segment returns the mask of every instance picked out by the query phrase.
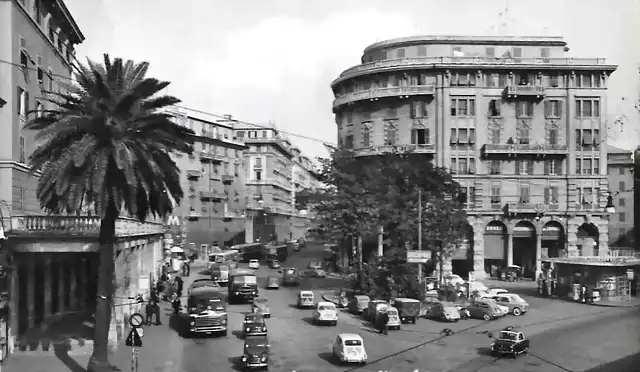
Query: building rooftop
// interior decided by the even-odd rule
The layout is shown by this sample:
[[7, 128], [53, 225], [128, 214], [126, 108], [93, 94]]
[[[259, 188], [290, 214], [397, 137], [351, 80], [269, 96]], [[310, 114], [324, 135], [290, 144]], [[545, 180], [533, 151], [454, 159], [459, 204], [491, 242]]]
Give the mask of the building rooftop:
[[50, 6], [52, 9], [52, 11], [59, 10], [64, 17], [68, 24], [69, 29], [73, 31], [67, 35], [71, 42], [78, 44], [82, 43], [85, 39], [84, 35], [81, 31], [74, 18], [66, 6], [63, 0], [54, 0]]

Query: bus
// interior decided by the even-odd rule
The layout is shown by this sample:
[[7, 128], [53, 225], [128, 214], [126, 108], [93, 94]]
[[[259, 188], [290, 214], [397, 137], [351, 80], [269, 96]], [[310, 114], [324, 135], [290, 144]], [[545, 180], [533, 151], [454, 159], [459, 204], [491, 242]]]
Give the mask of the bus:
[[256, 259], [261, 260], [265, 258], [264, 244], [260, 243], [247, 243], [245, 244], [233, 245], [230, 249], [239, 251], [239, 260], [248, 261], [252, 259]]
[[289, 246], [285, 244], [286, 245], [269, 245], [265, 247], [267, 261], [273, 260], [277, 260], [280, 262], [285, 262], [288, 257], [288, 250]]
[[240, 257], [239, 251], [234, 249], [221, 252], [213, 253], [209, 255], [209, 261], [208, 265], [210, 270], [214, 265], [219, 264], [224, 264], [230, 266], [233, 270], [233, 268], [237, 267], [237, 262]]

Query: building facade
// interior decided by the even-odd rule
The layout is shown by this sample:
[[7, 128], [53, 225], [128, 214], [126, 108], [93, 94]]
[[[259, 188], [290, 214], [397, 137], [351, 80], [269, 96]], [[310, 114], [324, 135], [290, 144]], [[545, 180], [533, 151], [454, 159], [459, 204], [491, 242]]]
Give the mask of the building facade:
[[194, 154], [190, 155], [174, 154], [174, 159], [182, 171], [181, 186], [185, 193], [183, 202], [178, 205], [167, 222], [168, 228], [181, 232], [192, 250], [206, 254], [212, 246], [221, 246], [242, 243], [244, 239], [241, 235], [244, 231], [245, 188], [244, 153], [248, 148], [243, 143], [234, 139], [233, 126], [231, 119], [212, 120], [194, 111], [176, 108], [171, 111], [177, 123], [192, 129], [195, 133]]
[[295, 196], [296, 190], [314, 186], [317, 180], [310, 171], [310, 160], [303, 155], [300, 150], [293, 146], [289, 140], [283, 137], [277, 129], [267, 126], [258, 126], [247, 124], [237, 124], [234, 132], [237, 140], [246, 144], [248, 148], [245, 154], [246, 214], [245, 238], [247, 243], [256, 241], [267, 242], [274, 240], [280, 241], [303, 237], [306, 232], [309, 217], [295, 208]]
[[634, 164], [633, 152], [608, 145], [607, 160], [609, 190], [613, 197], [613, 203], [615, 207], [615, 213], [609, 215], [610, 219], [609, 246], [616, 247], [635, 247], [635, 239], [636, 233], [635, 229], [634, 192]]
[[453, 271], [463, 274], [472, 272], [477, 279], [496, 273], [496, 268], [507, 265], [520, 265], [529, 277], [541, 272], [541, 258], [578, 254], [604, 254], [608, 249], [608, 221], [605, 211], [608, 192], [606, 152], [606, 93], [608, 77], [617, 68], [601, 58], [573, 58], [566, 55], [568, 49], [565, 40], [557, 37], [472, 37], [428, 36], [396, 39], [379, 42], [366, 48], [360, 65], [347, 69], [331, 85], [335, 98], [333, 105], [338, 131], [338, 146], [353, 149], [357, 157], [375, 155], [393, 149], [404, 149], [449, 169], [467, 192], [468, 240], [453, 258]]

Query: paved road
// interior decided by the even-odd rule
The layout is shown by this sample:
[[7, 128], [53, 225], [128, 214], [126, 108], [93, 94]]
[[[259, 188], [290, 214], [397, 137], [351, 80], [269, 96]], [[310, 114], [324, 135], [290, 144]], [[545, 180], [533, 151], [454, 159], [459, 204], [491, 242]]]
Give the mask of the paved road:
[[[317, 327], [308, 322], [312, 311], [293, 308], [298, 289], [282, 288], [274, 291], [261, 290], [261, 294], [268, 299], [273, 317], [268, 321], [273, 371], [324, 372], [356, 370], [366, 372], [388, 371], [409, 372], [414, 370], [436, 372], [458, 371], [463, 372], [524, 371], [530, 372], [586, 371], [604, 363], [622, 358], [640, 350], [640, 341], [636, 332], [640, 327], [639, 309], [604, 308], [531, 297], [532, 311], [521, 317], [510, 316], [493, 322], [470, 320], [449, 324], [420, 319], [416, 325], [405, 325], [401, 331], [391, 331], [387, 337], [372, 330], [368, 324], [358, 317], [342, 313], [337, 327]], [[248, 305], [231, 305], [229, 309], [230, 334], [226, 337], [196, 338], [190, 339], [184, 338], [167, 326], [169, 320], [165, 317], [165, 325], [148, 327], [145, 331], [144, 346], [140, 351], [140, 371], [161, 372], [189, 372], [234, 371], [236, 362], [242, 351], [243, 341], [238, 336], [244, 312], [249, 309]], [[485, 354], [490, 342], [486, 332], [498, 330], [512, 324], [527, 334], [532, 341], [531, 353], [516, 360], [496, 360]], [[364, 339], [371, 363], [363, 367], [336, 366], [330, 362], [330, 347], [337, 334], [343, 332], [358, 332]], [[301, 268], [321, 257], [321, 247], [311, 247], [293, 254], [285, 264]], [[130, 371], [131, 351], [123, 347], [110, 359], [123, 371]], [[306, 283], [320, 297], [322, 291], [332, 284], [321, 280], [314, 280]], [[443, 339], [439, 334], [443, 328], [450, 328], [457, 333]], [[278, 272], [262, 267], [257, 274], [262, 277]], [[47, 368], [47, 372], [69, 371]], [[626, 372], [619, 366], [611, 370]], [[186, 284], [197, 276], [193, 275]], [[595, 369], [589, 372], [604, 371]]]

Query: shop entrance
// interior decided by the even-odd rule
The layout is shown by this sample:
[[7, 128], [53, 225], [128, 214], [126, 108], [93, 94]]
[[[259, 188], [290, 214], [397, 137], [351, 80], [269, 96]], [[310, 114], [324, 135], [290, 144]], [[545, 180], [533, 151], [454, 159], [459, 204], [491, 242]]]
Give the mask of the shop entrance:
[[564, 227], [558, 221], [550, 221], [545, 224], [542, 230], [542, 250], [541, 255], [543, 258], [548, 257], [546, 258], [560, 257], [561, 253], [565, 247], [565, 236]]
[[507, 229], [505, 224], [500, 221], [492, 221], [487, 224], [484, 233], [484, 258], [485, 272], [489, 273], [491, 277], [498, 277], [499, 273], [498, 272], [499, 269], [506, 266], [507, 234]]
[[459, 275], [465, 279], [473, 269], [473, 253], [474, 235], [473, 228], [467, 223], [463, 229], [463, 239], [460, 245], [452, 256], [452, 273]]
[[584, 223], [578, 228], [577, 235], [577, 244], [578, 254], [581, 256], [599, 256], [599, 231], [597, 227], [592, 223]]
[[536, 245], [536, 235], [534, 225], [528, 221], [520, 221], [515, 225], [513, 232], [513, 264], [521, 267], [522, 271], [523, 277], [532, 278], [535, 276]]

